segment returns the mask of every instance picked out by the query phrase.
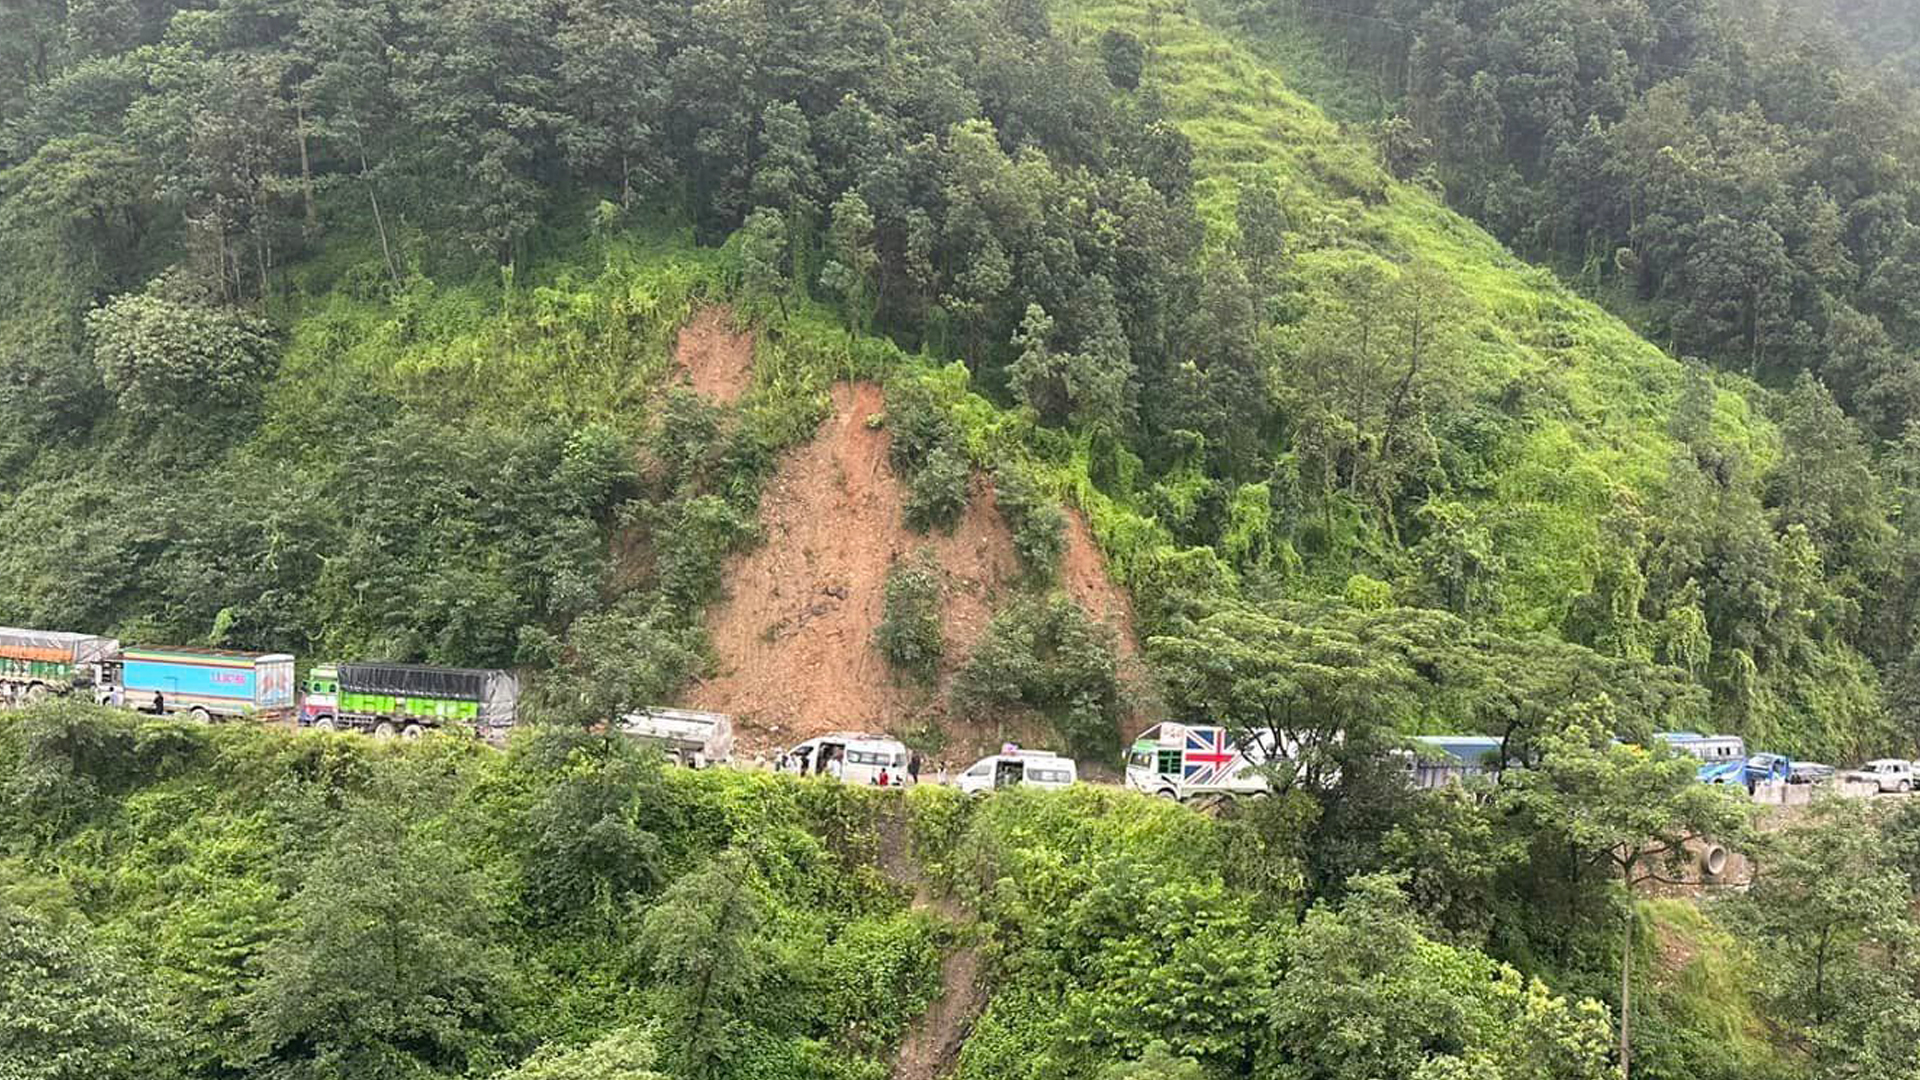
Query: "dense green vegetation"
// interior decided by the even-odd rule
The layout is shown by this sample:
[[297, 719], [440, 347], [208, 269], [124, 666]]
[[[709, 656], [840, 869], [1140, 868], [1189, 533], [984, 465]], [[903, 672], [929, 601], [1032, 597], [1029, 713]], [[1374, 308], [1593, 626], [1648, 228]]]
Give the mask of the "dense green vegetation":
[[[96, 29], [88, 11], [36, 7], [14, 15], [27, 86], [0, 105], [0, 288], [5, 288], [0, 620], [170, 639], [531, 669], [542, 705], [576, 715], [667, 697], [702, 661], [699, 616], [727, 552], [753, 540], [757, 490], [777, 451], [810, 431], [829, 379], [867, 373], [893, 385], [896, 445], [915, 527], [942, 528], [959, 512], [968, 466], [993, 471], [1040, 605], [1059, 554], [1058, 501], [1081, 507], [1153, 636], [1180, 636], [1221, 606], [1308, 601], [1307, 623], [1330, 631], [1368, 611], [1405, 622], [1444, 613], [1465, 623], [1455, 663], [1569, 647], [1581, 671], [1624, 665], [1701, 688], [1646, 724], [1724, 726], [1801, 755], [1862, 756], [1906, 739], [1905, 452], [1840, 419], [1858, 400], [1780, 373], [1819, 368], [1769, 343], [1761, 365], [1674, 337], [1779, 389], [1677, 363], [1441, 206], [1403, 161], [1326, 120], [1261, 59], [1193, 15], [1142, 7], [818, 6], [720, 15], [641, 4], [153, 9]], [[754, 392], [732, 410], [671, 393], [665, 346], [691, 309], [719, 299], [764, 328]], [[1504, 728], [1505, 697], [1469, 692], [1433, 663], [1426, 675], [1459, 691], [1401, 726]], [[1484, 178], [1434, 158], [1439, 186], [1456, 195]], [[1891, 328], [1899, 322], [1858, 290], [1829, 292]], [[1720, 303], [1675, 281], [1652, 291], [1716, 312]], [[1678, 309], [1664, 301], [1630, 312], [1665, 332]]]
[[[1763, 843], [1751, 893], [1702, 906], [1633, 891], [1685, 870], [1693, 837], [1744, 838], [1741, 815], [1681, 762], [1631, 747], [1662, 727], [1715, 726], [1798, 756], [1869, 757], [1915, 743], [1920, 439], [1912, 435], [1916, 146], [1906, 45], [1865, 34], [1866, 58], [1786, 17], [1729, 18], [1708, 4], [1238, 5], [950, 0], [742, 5], [621, 0], [94, 4], [53, 0], [0, 11], [0, 621], [175, 641], [521, 668], [533, 724], [506, 751], [148, 725], [54, 704], [0, 724], [0, 1073], [37, 1077], [876, 1077], [935, 992], [942, 954], [974, 949], [989, 1000], [956, 1065], [960, 1077], [1562, 1078], [1912, 1075], [1919, 987], [1911, 945], [1920, 817], [1820, 809]], [[908, 679], [951, 669], [957, 716], [1032, 711], [1083, 756], [1110, 758], [1124, 695], [1113, 636], [1058, 592], [1068, 505], [1080, 512], [1134, 600], [1152, 693], [1172, 716], [1278, 728], [1301, 753], [1275, 772], [1280, 795], [1214, 818], [1100, 789], [987, 800], [671, 770], [581, 725], [673, 696], [707, 661], [700, 614], [757, 528], [760, 490], [782, 450], [812, 435], [843, 378], [879, 379], [911, 527], [952, 528], [975, 476], [990, 476], [1026, 579], [967, 657], [944, 655], [933, 571], [902, 563], [875, 646]], [[1409, 731], [1488, 731], [1536, 767], [1493, 790], [1413, 798], [1391, 753]], [[678, 386], [668, 352], [678, 327], [714, 302], [756, 333], [752, 386], [727, 407]], [[1332, 42], [1305, 69], [1348, 118], [1389, 103], [1367, 132], [1328, 118], [1277, 64]], [[909, 906], [922, 886], [952, 918]]]
[[1693, 764], [1611, 742], [1603, 712], [1573, 714], [1533, 769], [1500, 790], [1411, 796], [1391, 774], [1345, 777], [1343, 798], [1371, 802], [1387, 831], [1336, 886], [1316, 867], [1349, 824], [1301, 790], [1218, 816], [1106, 788], [1001, 793], [983, 801], [931, 786], [902, 793], [762, 773], [669, 768], [629, 743], [551, 725], [522, 730], [504, 752], [442, 737], [411, 743], [158, 722], [57, 702], [9, 714], [0, 733], [0, 1073], [37, 1079], [351, 1077], [654, 1078], [878, 1078], [942, 984], [942, 958], [964, 952], [984, 1003], [952, 1073], [965, 1079], [1096, 1077], [1586, 1080], [1618, 1075], [1620, 990], [1630, 990], [1632, 1075], [1681, 1078], [1911, 1076], [1920, 993], [1911, 941], [1916, 878], [1885, 852], [1920, 850], [1920, 814], [1827, 802], [1755, 844], [1755, 887], [1708, 901], [1628, 899], [1629, 882], [1687, 876], [1691, 835], [1745, 836], [1740, 800], [1693, 781]]
[[[1351, 59], [1348, 78], [1373, 85], [1387, 101], [1373, 130], [1380, 161], [1392, 174], [1433, 189], [1522, 252], [1551, 263], [1674, 353], [1768, 386], [1746, 396], [1779, 423], [1779, 457], [1683, 437], [1695, 460], [1673, 464], [1664, 501], [1620, 509], [1610, 527], [1638, 569], [1614, 604], [1655, 622], [1692, 601], [1704, 617], [1715, 648], [1704, 656], [1706, 681], [1745, 715], [1855, 712], [1881, 682], [1895, 721], [1908, 737], [1915, 727], [1912, 490], [1919, 325], [1914, 300], [1920, 254], [1920, 85], [1912, 5], [1826, 2], [1753, 5], [1632, 0], [1608, 5], [1510, 0], [1464, 5], [1397, 0], [1299, 4], [1218, 5], [1216, 18], [1298, 46], [1298, 27], [1313, 26]], [[1792, 593], [1796, 563], [1825, 579], [1803, 602], [1766, 603]], [[1600, 649], [1622, 647], [1613, 627], [1567, 627]], [[1853, 704], [1843, 704], [1790, 670], [1805, 663]], [[1810, 634], [1776, 635], [1790, 612], [1811, 613]], [[1704, 512], [1720, 538], [1687, 534]]]

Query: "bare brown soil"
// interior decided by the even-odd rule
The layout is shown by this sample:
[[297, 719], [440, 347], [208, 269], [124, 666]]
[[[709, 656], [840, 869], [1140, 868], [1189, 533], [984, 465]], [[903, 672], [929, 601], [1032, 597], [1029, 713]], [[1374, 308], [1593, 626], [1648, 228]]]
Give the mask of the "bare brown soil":
[[674, 363], [677, 374], [685, 379], [697, 394], [716, 404], [731, 405], [738, 401], [750, 384], [753, 370], [754, 339], [751, 332], [735, 329], [733, 312], [724, 307], [712, 306], [698, 310], [679, 332], [674, 351]]
[[[874, 420], [885, 411], [880, 387], [862, 382], [833, 388], [834, 413], [810, 442], [789, 452], [762, 497], [763, 543], [729, 563], [725, 598], [708, 608], [707, 628], [716, 661], [712, 675], [689, 689], [687, 705], [733, 714], [742, 753], [763, 756], [817, 734], [846, 729], [905, 733], [937, 725], [945, 736], [946, 750], [927, 769], [962, 767], [1008, 740], [1043, 746], [1050, 740], [1034, 721], [1003, 717], [988, 719], [952, 716], [947, 705], [952, 678], [985, 632], [995, 609], [1012, 596], [1020, 570], [1008, 526], [995, 505], [990, 482], [977, 478], [961, 519], [952, 533], [915, 534], [904, 525], [905, 490], [887, 463], [891, 436]], [[891, 566], [922, 548], [930, 549], [942, 572], [945, 663], [935, 686], [926, 686], [898, 677], [872, 643], [882, 615], [885, 578]], [[1070, 512], [1062, 579], [1070, 596], [1119, 632], [1122, 663], [1130, 671], [1136, 652], [1128, 596], [1106, 578], [1103, 558], [1078, 512]]]
[[834, 387], [834, 412], [813, 440], [789, 453], [762, 498], [764, 543], [732, 561], [727, 577], [728, 596], [709, 609], [707, 627], [718, 665], [714, 676], [691, 689], [689, 705], [734, 714], [739, 737], [749, 753], [762, 752], [836, 729], [906, 730], [942, 720], [943, 687], [927, 688], [898, 680], [871, 642], [881, 618], [884, 583], [890, 566], [924, 546], [931, 549], [943, 571], [945, 648], [949, 659], [967, 656], [1018, 573], [1010, 534], [985, 485], [978, 485], [953, 534], [914, 534], [903, 525], [904, 490], [888, 465], [889, 435], [868, 421], [885, 410], [880, 387], [863, 383]]
[[940, 994], [921, 1017], [916, 1020], [903, 1040], [891, 1074], [892, 1080], [934, 1080], [951, 1074], [974, 1021], [985, 1006], [985, 994], [980, 984], [981, 955], [978, 946], [962, 945], [949, 952], [942, 960]]

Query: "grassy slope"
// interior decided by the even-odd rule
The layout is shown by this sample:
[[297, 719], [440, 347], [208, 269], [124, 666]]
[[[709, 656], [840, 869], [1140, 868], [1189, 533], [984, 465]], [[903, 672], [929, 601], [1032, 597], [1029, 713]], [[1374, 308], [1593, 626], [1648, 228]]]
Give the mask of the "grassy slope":
[[[1232, 207], [1240, 184], [1276, 184], [1290, 216], [1298, 259], [1327, 259], [1357, 247], [1396, 261], [1420, 260], [1442, 270], [1463, 291], [1472, 311], [1471, 337], [1475, 342], [1473, 397], [1488, 403], [1515, 389], [1538, 401], [1524, 430], [1501, 448], [1496, 484], [1476, 501], [1512, 566], [1503, 605], [1517, 624], [1546, 629], [1558, 621], [1567, 599], [1583, 590], [1598, 543], [1597, 521], [1624, 489], [1643, 499], [1659, 491], [1674, 445], [1664, 429], [1681, 383], [1682, 367], [1620, 321], [1561, 285], [1549, 271], [1527, 265], [1427, 191], [1386, 176], [1363, 137], [1337, 124], [1293, 89], [1272, 64], [1198, 19], [1145, 1], [1109, 3], [1089, 1], [1066, 4], [1061, 12], [1092, 36], [1110, 27], [1132, 31], [1150, 46], [1145, 85], [1160, 94], [1194, 145], [1201, 206], [1215, 235], [1229, 233]], [[1772, 430], [1738, 394], [1722, 391], [1719, 404], [1719, 434], [1763, 464], [1775, 454]]]

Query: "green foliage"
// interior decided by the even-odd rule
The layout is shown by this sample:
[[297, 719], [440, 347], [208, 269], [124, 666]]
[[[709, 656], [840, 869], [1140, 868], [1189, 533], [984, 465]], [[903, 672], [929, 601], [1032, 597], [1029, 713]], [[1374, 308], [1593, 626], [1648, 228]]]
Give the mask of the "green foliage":
[[121, 410], [148, 428], [168, 423], [208, 424], [225, 418], [225, 414], [254, 400], [271, 374], [275, 356], [269, 325], [258, 318], [200, 303], [172, 299], [152, 292], [119, 296], [87, 315], [96, 366]]
[[503, 1074], [506, 1080], [664, 1080], [664, 1075], [654, 1070], [658, 1057], [654, 1034], [649, 1029], [628, 1027], [616, 1029], [584, 1046], [567, 1048], [543, 1047], [519, 1066]]
[[[8, 955], [1, 956], [0, 1059], [21, 1075], [252, 1077], [331, 1075], [689, 1076], [702, 1068], [730, 1080], [770, 1074], [869, 1078], [934, 993], [946, 932], [877, 878], [870, 860], [881, 793], [736, 770], [664, 770], [619, 736], [555, 727], [521, 731], [505, 753], [450, 739], [391, 745], [337, 735], [142, 722], [114, 711], [54, 702], [9, 715], [0, 727], [0, 905]], [[66, 728], [94, 733], [69, 747], [65, 776], [90, 781], [82, 815], [45, 803], [24, 780], [44, 771], [48, 740]], [[711, 996], [703, 1007], [691, 993], [706, 975]]]
[[941, 624], [942, 598], [941, 572], [937, 561], [930, 552], [923, 550], [893, 564], [887, 574], [883, 596], [882, 617], [874, 632], [874, 645], [894, 668], [923, 682], [931, 682], [936, 675], [945, 650]]
[[1047, 717], [1077, 756], [1106, 757], [1113, 752], [1121, 700], [1114, 630], [1093, 620], [1070, 598], [1058, 594], [1042, 599], [1023, 599], [997, 613], [956, 678], [953, 691], [956, 703], [964, 710], [989, 712], [1019, 708], [1034, 709]]
[[1145, 60], [1145, 47], [1138, 37], [1121, 30], [1109, 29], [1102, 34], [1099, 46], [1107, 78], [1119, 90], [1132, 91], [1138, 88]]
[[738, 850], [730, 849], [714, 857], [710, 864], [675, 883], [647, 913], [637, 944], [645, 968], [663, 984], [663, 1038], [672, 1048], [676, 1075], [699, 1078], [721, 1075], [742, 1039], [741, 1015], [767, 976], [767, 947], [761, 936], [768, 914], [750, 863]]
[[665, 876], [661, 840], [639, 823], [640, 807], [659, 799], [659, 762], [622, 740], [604, 742], [592, 752], [577, 751], [568, 761], [562, 776], [526, 814], [530, 845], [523, 858], [527, 906], [535, 915], [558, 919], [589, 919], [607, 927], [617, 922], [634, 898], [653, 890]]
[[994, 476], [994, 502], [1012, 529], [1014, 549], [1029, 579], [1037, 583], [1051, 583], [1057, 579], [1066, 541], [1066, 521], [1064, 513], [1029, 476], [1019, 470], [1002, 468]]
[[907, 526], [919, 533], [937, 528], [951, 533], [967, 505], [971, 481], [971, 469], [966, 459], [947, 447], [942, 446], [935, 449], [913, 470], [904, 502], [904, 516]]
[[1829, 1077], [1909, 1067], [1884, 1058], [1906, 1018], [1920, 1009], [1913, 993], [1911, 950], [1915, 928], [1907, 913], [1913, 895], [1905, 874], [1883, 857], [1884, 838], [1864, 804], [1829, 798], [1812, 805], [1806, 817], [1773, 836], [1755, 859], [1759, 862], [1753, 887], [1736, 907], [1735, 923], [1755, 936], [1755, 948], [1767, 957], [1761, 992], [1771, 1015], [1793, 1025], [1793, 1043], [1806, 1048], [1810, 1076]]
[[262, 951], [260, 979], [247, 994], [252, 1057], [289, 1076], [413, 1077], [423, 1070], [463, 1070], [495, 1061], [490, 1038], [501, 1030], [513, 990], [507, 956], [492, 940], [496, 916], [480, 878], [451, 844], [412, 821], [413, 806], [444, 794], [430, 785], [406, 784], [395, 790], [372, 792], [347, 810], [329, 844], [318, 856], [290, 901], [294, 931]]
[[0, 902], [0, 1003], [0, 1074], [21, 1080], [66, 1080], [83, 1076], [110, 1079], [168, 1075], [170, 1049], [166, 1032], [141, 984], [112, 958], [77, 934], [56, 932], [24, 912]]
[[1286, 945], [1285, 971], [1272, 1004], [1277, 1076], [1358, 1080], [1380, 1076], [1441, 1077], [1582, 1078], [1594, 1080], [1616, 1074], [1608, 1055], [1609, 1024], [1604, 1010], [1595, 1001], [1571, 1002], [1476, 953], [1458, 950], [1425, 938], [1393, 878], [1360, 878], [1339, 909], [1315, 908]]

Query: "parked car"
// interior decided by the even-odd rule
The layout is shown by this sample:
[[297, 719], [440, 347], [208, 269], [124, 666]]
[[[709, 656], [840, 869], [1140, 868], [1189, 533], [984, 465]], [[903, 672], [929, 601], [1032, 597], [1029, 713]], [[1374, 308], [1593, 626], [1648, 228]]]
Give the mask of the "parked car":
[[1077, 767], [1074, 761], [1049, 751], [1010, 749], [999, 754], [983, 758], [959, 774], [954, 783], [968, 795], [983, 795], [1000, 788], [1021, 785], [1044, 789], [1058, 789], [1070, 786], [1077, 778]]
[[1836, 769], [1830, 765], [1808, 762], [1794, 762], [1787, 778], [1788, 784], [1804, 785], [1830, 783], [1835, 777]]
[[1867, 763], [1861, 767], [1846, 774], [1847, 780], [1875, 784], [1880, 793], [1907, 793], [1913, 791], [1915, 774], [1912, 761], [1902, 759], [1878, 759]]

